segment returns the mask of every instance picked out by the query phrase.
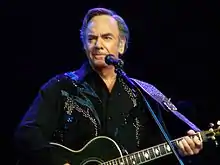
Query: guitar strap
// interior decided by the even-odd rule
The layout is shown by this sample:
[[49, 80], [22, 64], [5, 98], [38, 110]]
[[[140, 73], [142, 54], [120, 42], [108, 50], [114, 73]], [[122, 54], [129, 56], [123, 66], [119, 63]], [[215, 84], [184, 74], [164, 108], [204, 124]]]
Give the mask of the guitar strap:
[[173, 114], [185, 123], [193, 130], [197, 132], [199, 132], [201, 131], [197, 126], [187, 119], [184, 115], [177, 111], [177, 109], [173, 103], [155, 87], [152, 85], [148, 83], [132, 78], [130, 79], [137, 85], [145, 92], [150, 96], [162, 106], [164, 110], [171, 112]]

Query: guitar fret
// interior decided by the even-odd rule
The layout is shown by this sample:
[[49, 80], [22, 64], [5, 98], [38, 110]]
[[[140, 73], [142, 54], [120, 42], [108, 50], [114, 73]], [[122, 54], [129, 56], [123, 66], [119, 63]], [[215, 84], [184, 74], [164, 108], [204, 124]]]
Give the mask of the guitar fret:
[[148, 150], [147, 150], [143, 151], [143, 152], [145, 160], [149, 160], [150, 158], [150, 154]]
[[168, 153], [172, 152], [170, 146], [168, 144], [164, 144], [165, 149], [167, 152]]
[[125, 165], [126, 163], [130, 164], [129, 160], [127, 156], [125, 156], [125, 161], [126, 159], [125, 163], [126, 161]]
[[155, 146], [154, 148], [153, 146], [153, 150], [156, 157], [157, 157], [161, 155], [160, 150], [158, 146]]
[[137, 158], [135, 155], [136, 154], [132, 154], [130, 157], [132, 164], [134, 165], [138, 163]]
[[133, 161], [131, 156], [130, 158], [129, 154], [127, 157], [126, 155], [128, 162], [129, 165], [133, 164]]
[[115, 159], [111, 160], [113, 161], [109, 161], [113, 163], [110, 164], [114, 165], [117, 165], [117, 163]]
[[136, 163], [134, 158], [132, 154], [131, 156], [129, 156], [130, 159], [132, 164], [135, 165]]
[[155, 158], [155, 154], [153, 148], [150, 148], [148, 149], [150, 156], [151, 159]]
[[161, 155], [165, 155], [167, 153], [164, 145], [159, 145], [159, 150], [160, 148]]
[[140, 153], [138, 152], [136, 153], [135, 154], [137, 164], [141, 163]]
[[118, 164], [121, 165], [125, 165], [125, 161], [124, 161], [123, 157], [120, 157], [118, 160]]
[[141, 162], [144, 162], [146, 160], [144, 155], [144, 151], [138, 153], [140, 153], [140, 158]]
[[181, 139], [180, 139], [173, 141], [174, 145], [177, 145], [178, 143]]

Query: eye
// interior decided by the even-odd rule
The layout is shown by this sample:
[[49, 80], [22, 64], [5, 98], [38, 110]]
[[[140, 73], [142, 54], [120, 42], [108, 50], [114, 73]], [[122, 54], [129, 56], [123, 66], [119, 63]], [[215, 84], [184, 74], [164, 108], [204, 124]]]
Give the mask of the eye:
[[109, 36], [104, 36], [104, 39], [106, 40], [110, 40], [113, 39]]
[[90, 41], [97, 39], [97, 37], [93, 35], [88, 35], [87, 40]]
[[95, 38], [94, 37], [90, 37], [89, 36], [88, 41], [94, 40]]

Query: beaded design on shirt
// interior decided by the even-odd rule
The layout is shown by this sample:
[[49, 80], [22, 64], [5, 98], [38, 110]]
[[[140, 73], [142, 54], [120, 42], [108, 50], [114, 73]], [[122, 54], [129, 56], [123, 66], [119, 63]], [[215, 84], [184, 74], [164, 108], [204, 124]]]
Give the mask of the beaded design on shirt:
[[134, 91], [130, 88], [128, 86], [121, 77], [120, 79], [119, 77], [119, 81], [122, 85], [122, 86], [127, 93], [128, 93], [129, 97], [131, 100], [133, 104], [133, 107], [136, 107], [137, 105], [137, 97], [135, 93], [135, 91]]
[[[136, 107], [137, 105], [137, 95], [135, 94], [136, 92], [131, 89], [124, 81], [122, 78], [119, 78], [119, 82], [123, 85], [122, 86], [129, 96], [129, 97], [131, 100], [133, 104], [133, 107]], [[135, 133], [136, 141], [138, 148], [140, 145], [140, 129], [141, 125], [140, 124], [140, 120], [136, 117], [134, 121], [133, 125], [135, 128]]]
[[91, 116], [93, 115], [90, 115], [91, 110], [87, 107], [86, 106], [84, 110], [81, 106], [80, 108], [79, 104], [65, 91], [61, 91], [63, 96], [67, 97], [66, 98], [64, 105], [64, 109], [66, 112], [67, 117], [65, 125], [65, 129], [68, 129], [68, 123], [71, 123], [73, 118], [73, 115], [72, 114], [74, 110], [78, 111], [78, 112], [82, 113], [82, 115], [90, 120], [93, 124], [95, 131], [95, 136], [99, 135], [98, 134], [98, 128], [96, 119]]
[[134, 128], [135, 126], [136, 138], [137, 146], [140, 147], [140, 128], [141, 126], [140, 121], [136, 116], [135, 121], [133, 124]]

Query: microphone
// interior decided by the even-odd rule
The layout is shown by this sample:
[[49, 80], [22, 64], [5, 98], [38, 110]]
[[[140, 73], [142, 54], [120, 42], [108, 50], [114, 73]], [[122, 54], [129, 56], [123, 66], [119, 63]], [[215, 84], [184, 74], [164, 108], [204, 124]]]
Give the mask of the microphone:
[[110, 54], [105, 57], [105, 62], [106, 64], [115, 66], [117, 68], [122, 68], [124, 66], [124, 62], [120, 59], [115, 58], [115, 56]]

